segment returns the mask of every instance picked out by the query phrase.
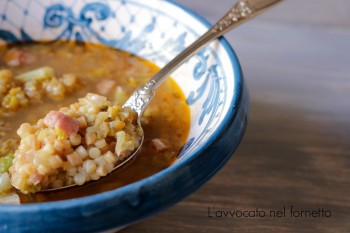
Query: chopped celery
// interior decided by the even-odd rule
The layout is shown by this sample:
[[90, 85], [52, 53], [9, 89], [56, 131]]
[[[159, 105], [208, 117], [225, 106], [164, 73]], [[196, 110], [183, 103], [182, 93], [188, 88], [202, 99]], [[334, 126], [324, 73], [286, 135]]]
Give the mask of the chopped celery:
[[8, 171], [12, 164], [12, 160], [14, 159], [14, 155], [12, 154], [8, 154], [8, 155], [1, 157], [0, 158], [0, 174], [2, 174], [6, 172], [8, 172]]
[[55, 73], [53, 68], [46, 66], [48, 67], [43, 67], [24, 73], [19, 75], [14, 78], [23, 82], [30, 80], [42, 81], [46, 79], [49, 79], [55, 77]]

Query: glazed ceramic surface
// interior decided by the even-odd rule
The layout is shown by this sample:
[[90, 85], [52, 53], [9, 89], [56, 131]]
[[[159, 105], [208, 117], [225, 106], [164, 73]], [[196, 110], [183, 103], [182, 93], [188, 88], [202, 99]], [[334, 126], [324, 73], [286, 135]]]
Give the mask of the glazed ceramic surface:
[[[201, 51], [187, 62], [172, 75], [185, 94], [191, 110], [191, 126], [188, 140], [177, 161], [174, 165], [151, 177], [113, 191], [78, 199], [40, 204], [31, 204], [19, 206], [0, 206], [0, 231], [23, 232], [43, 231], [54, 232], [84, 232], [108, 230], [130, 224], [174, 204], [194, 191], [219, 170], [231, 156], [242, 138], [247, 122], [248, 100], [238, 59], [229, 45], [224, 39], [220, 39]], [[26, 41], [57, 40], [67, 40], [86, 41], [103, 44], [133, 53], [162, 66], [169, 61], [208, 29], [209, 25], [205, 21], [188, 10], [175, 3], [169, 1], [151, 0], [146, 1], [138, 0], [101, 0], [97, 1], [85, 0], [1, 0], [0, 5], [0, 44]]]

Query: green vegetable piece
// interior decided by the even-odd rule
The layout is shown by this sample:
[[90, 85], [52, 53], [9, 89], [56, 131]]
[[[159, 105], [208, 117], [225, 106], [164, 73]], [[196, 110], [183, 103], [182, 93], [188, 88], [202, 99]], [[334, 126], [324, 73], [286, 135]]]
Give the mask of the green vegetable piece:
[[8, 172], [8, 171], [12, 164], [12, 160], [14, 159], [14, 155], [12, 154], [8, 154], [8, 155], [1, 157], [0, 158], [0, 174], [2, 174], [6, 172]]
[[25, 82], [29, 80], [32, 80], [41, 81], [55, 77], [55, 72], [53, 68], [49, 67], [43, 67], [36, 69], [19, 75], [14, 78], [20, 81]]

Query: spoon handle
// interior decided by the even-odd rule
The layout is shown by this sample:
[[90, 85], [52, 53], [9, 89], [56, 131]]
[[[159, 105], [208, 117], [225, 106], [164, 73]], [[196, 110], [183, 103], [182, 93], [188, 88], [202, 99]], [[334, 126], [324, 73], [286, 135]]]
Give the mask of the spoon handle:
[[176, 69], [181, 65], [189, 58], [209, 43], [242, 23], [250, 19], [283, 0], [240, 0], [216, 23], [204, 34], [168, 63], [143, 86], [139, 87], [130, 97], [122, 107], [129, 107], [138, 113], [139, 117], [141, 117], [144, 111], [153, 97], [155, 89]]

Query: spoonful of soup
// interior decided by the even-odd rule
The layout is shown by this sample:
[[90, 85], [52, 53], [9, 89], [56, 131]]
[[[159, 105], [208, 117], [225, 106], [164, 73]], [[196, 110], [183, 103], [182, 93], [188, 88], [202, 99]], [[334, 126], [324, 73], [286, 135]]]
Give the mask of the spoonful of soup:
[[[138, 88], [127, 100], [123, 106], [116, 105], [103, 96], [91, 93], [87, 94], [84, 98], [80, 98], [78, 102], [62, 108], [57, 111], [51, 111], [43, 118], [33, 125], [26, 123], [22, 124], [16, 133], [22, 138], [18, 148], [15, 152], [12, 164], [9, 170], [12, 185], [24, 193], [32, 193], [42, 191], [50, 191], [65, 188], [76, 185], [82, 185], [88, 181], [100, 179], [133, 159], [138, 153], [143, 142], [144, 136], [140, 120], [145, 110], [152, 99], [156, 90], [169, 75], [189, 58], [209, 43], [240, 24], [269, 8], [282, 0], [241, 0], [208, 31], [166, 65], [144, 85]], [[164, 146], [161, 141], [156, 143], [160, 147]]]

